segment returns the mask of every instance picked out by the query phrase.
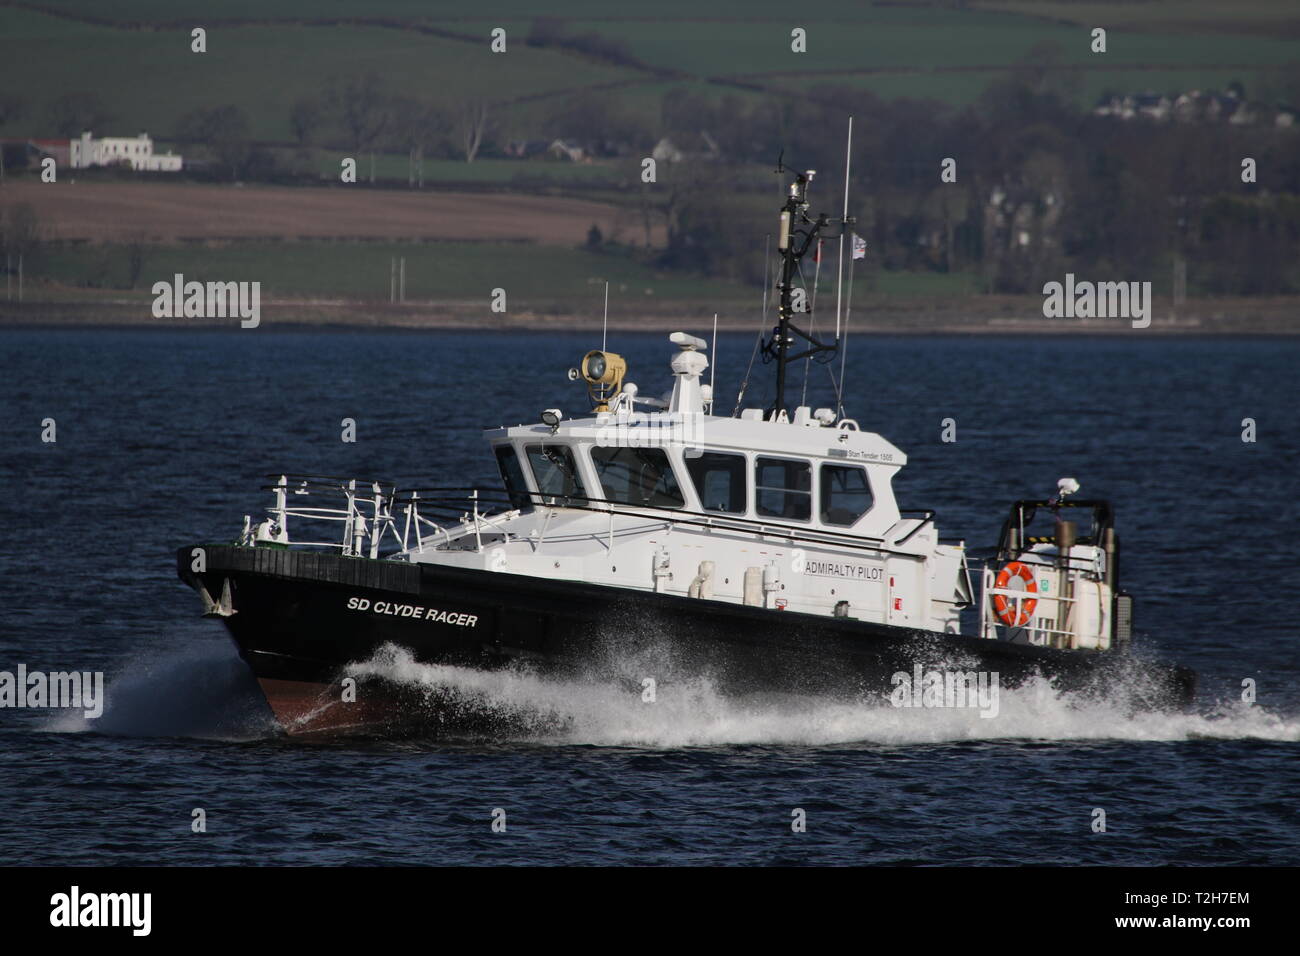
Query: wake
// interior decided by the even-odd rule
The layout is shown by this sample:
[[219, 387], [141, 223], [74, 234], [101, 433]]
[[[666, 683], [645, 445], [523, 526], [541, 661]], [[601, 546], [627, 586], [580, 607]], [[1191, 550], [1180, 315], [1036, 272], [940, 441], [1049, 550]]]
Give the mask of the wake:
[[[898, 708], [886, 697], [850, 699], [771, 694], [726, 696], [706, 676], [664, 681], [655, 687], [654, 701], [645, 701], [639, 679], [628, 670], [625, 679], [554, 679], [512, 670], [492, 671], [419, 663], [405, 650], [390, 645], [350, 671], [359, 678], [378, 678], [402, 690], [405, 698], [474, 716], [481, 729], [473, 737], [554, 745], [630, 746], [664, 749], [742, 745], [814, 746], [848, 744], [899, 746], [971, 741], [1162, 741], [1231, 740], [1300, 741], [1300, 719], [1242, 703], [1216, 704], [1197, 712], [1140, 711], [1110, 699], [1099, 700], [1057, 691], [1044, 682], [1000, 691], [996, 716], [981, 717], [979, 708]], [[278, 729], [247, 666], [223, 644], [189, 649], [134, 661], [109, 680], [103, 716], [92, 721], [75, 711], [52, 717], [42, 729], [62, 733], [94, 732], [137, 737], [177, 737], [246, 742], [278, 736]]]
[[1242, 703], [1216, 706], [1204, 713], [1135, 712], [1122, 704], [1054, 691], [1046, 681], [1000, 692], [999, 713], [987, 719], [975, 708], [898, 708], [885, 698], [844, 700], [786, 695], [725, 696], [705, 677], [657, 685], [653, 702], [644, 700], [640, 687], [632, 682], [553, 680], [513, 671], [486, 671], [419, 663], [403, 650], [389, 645], [354, 672], [426, 694], [429, 700], [455, 698], [461, 706], [501, 717], [513, 737], [539, 739], [549, 743], [667, 748], [752, 744], [807, 746], [856, 743], [902, 745], [981, 740], [1071, 741], [1082, 740], [1178, 741], [1199, 739], [1300, 741], [1300, 721]]

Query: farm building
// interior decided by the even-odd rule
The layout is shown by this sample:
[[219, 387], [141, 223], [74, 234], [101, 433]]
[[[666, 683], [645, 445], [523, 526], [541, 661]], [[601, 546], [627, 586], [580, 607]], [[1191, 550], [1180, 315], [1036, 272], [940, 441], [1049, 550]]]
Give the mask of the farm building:
[[74, 169], [117, 164], [129, 164], [134, 170], [172, 172], [181, 171], [183, 157], [170, 153], [154, 155], [152, 139], [144, 131], [136, 137], [108, 137], [95, 139], [91, 131], [84, 131], [78, 139], [72, 140], [70, 146], [71, 165]]

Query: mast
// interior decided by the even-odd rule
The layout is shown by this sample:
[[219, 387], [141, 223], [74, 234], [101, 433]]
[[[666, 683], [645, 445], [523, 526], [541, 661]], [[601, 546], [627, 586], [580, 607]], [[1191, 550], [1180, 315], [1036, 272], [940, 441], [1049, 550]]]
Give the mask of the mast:
[[[767, 361], [775, 361], [777, 368], [776, 392], [770, 412], [773, 420], [784, 410], [787, 369], [790, 363], [820, 353], [833, 353], [839, 348], [838, 329], [836, 340], [825, 343], [794, 323], [794, 317], [801, 313], [811, 315], [811, 311], [807, 304], [800, 310], [795, 309], [795, 283], [802, 259], [815, 245], [823, 228], [835, 224], [845, 227], [853, 222], [850, 217], [831, 221], [824, 214], [812, 219], [808, 214], [807, 190], [816, 174], [812, 169], [798, 174], [789, 188], [785, 204], [781, 207], [778, 247], [782, 262], [779, 281], [778, 320], [771, 339], [763, 343], [763, 352]], [[785, 166], [779, 166], [777, 172], [786, 172]]]

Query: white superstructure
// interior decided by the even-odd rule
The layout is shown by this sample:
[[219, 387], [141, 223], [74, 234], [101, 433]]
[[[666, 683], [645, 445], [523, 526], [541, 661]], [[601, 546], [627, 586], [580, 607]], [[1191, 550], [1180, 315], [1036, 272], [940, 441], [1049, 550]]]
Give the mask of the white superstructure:
[[906, 463], [906, 456], [887, 440], [825, 411], [797, 408], [792, 420], [768, 420], [755, 408], [736, 418], [707, 415], [703, 342], [677, 334], [673, 390], [663, 411], [638, 411], [637, 389], [630, 383], [612, 396], [608, 410], [578, 419], [495, 430], [486, 434], [517, 508], [484, 521], [475, 536], [424, 544], [405, 553], [410, 560], [563, 579], [956, 633], [960, 608], [972, 602], [960, 544], [942, 544], [930, 515], [901, 513], [893, 493], [892, 478]]

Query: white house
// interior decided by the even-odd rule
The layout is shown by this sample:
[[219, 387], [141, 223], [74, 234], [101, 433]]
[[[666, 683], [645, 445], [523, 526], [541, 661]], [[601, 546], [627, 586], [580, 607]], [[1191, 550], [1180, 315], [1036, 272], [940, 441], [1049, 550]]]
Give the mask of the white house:
[[135, 137], [110, 137], [95, 139], [90, 131], [83, 131], [80, 138], [71, 140], [70, 147], [71, 166], [76, 169], [124, 163], [129, 164], [133, 170], [172, 172], [181, 171], [183, 157], [170, 153], [154, 155], [152, 139], [144, 132]]

